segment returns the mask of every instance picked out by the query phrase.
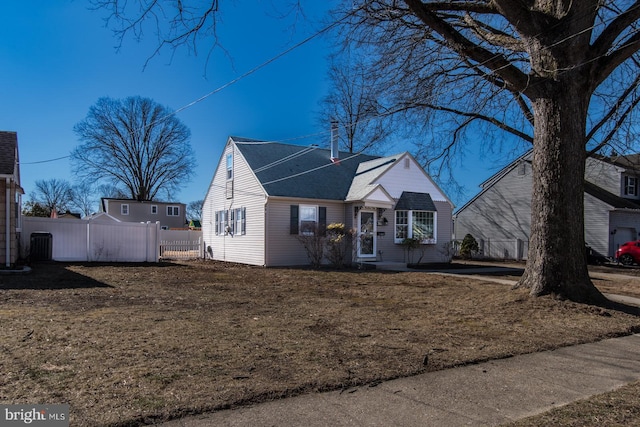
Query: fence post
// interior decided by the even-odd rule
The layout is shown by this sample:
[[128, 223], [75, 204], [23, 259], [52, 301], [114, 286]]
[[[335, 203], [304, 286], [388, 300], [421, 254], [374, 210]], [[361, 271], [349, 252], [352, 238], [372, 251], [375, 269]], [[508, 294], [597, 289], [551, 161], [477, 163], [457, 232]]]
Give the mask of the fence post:
[[152, 262], [159, 262], [160, 256], [160, 229], [161, 231], [160, 222], [156, 220], [155, 226], [154, 239], [155, 237], [154, 252], [154, 261]]
[[91, 248], [90, 240], [91, 232], [90, 234], [91, 221], [87, 219], [86, 230], [86, 261], [89, 262], [91, 261], [90, 256], [90, 246]]

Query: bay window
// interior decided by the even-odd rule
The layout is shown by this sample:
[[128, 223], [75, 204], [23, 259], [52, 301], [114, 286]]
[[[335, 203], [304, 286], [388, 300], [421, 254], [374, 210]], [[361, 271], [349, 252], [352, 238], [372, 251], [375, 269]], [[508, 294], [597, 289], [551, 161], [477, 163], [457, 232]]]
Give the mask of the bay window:
[[405, 239], [415, 239], [424, 244], [436, 244], [436, 217], [435, 212], [430, 211], [410, 210], [397, 210], [395, 213], [395, 228], [394, 243], [401, 243]]

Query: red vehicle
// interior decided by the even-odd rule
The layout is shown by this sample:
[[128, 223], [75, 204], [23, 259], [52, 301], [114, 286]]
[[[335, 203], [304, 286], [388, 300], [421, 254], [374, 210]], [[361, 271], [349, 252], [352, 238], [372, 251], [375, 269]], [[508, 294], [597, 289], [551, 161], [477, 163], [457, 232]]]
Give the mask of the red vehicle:
[[640, 240], [627, 242], [620, 246], [616, 253], [616, 259], [624, 265], [640, 264]]

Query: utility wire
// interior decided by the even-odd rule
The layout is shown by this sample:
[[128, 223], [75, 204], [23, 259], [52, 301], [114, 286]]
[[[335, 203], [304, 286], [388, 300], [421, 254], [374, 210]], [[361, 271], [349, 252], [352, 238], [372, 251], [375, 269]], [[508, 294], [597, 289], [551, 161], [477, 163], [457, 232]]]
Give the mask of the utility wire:
[[60, 160], [65, 159], [71, 157], [71, 155], [66, 155], [68, 156], [64, 156], [56, 158], [46, 160], [29, 162], [18, 162], [19, 165], [29, 165], [46, 163]]

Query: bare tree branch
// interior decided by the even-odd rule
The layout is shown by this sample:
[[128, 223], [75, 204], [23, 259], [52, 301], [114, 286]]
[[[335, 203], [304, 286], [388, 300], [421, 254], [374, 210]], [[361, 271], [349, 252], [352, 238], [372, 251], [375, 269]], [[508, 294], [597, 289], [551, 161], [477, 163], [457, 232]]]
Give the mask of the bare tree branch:
[[122, 47], [125, 39], [131, 34], [135, 39], [140, 40], [148, 29], [157, 36], [157, 46], [144, 63], [144, 67], [148, 65], [149, 61], [158, 55], [167, 47], [173, 54], [179, 47], [184, 47], [197, 54], [199, 39], [207, 39], [211, 49], [219, 46], [217, 32], [217, 20], [219, 1], [197, 2], [190, 0], [169, 1], [165, 0], [140, 0], [133, 2], [118, 0], [91, 0], [92, 8], [110, 11], [105, 23], [113, 29], [114, 34], [118, 40], [118, 50]]

